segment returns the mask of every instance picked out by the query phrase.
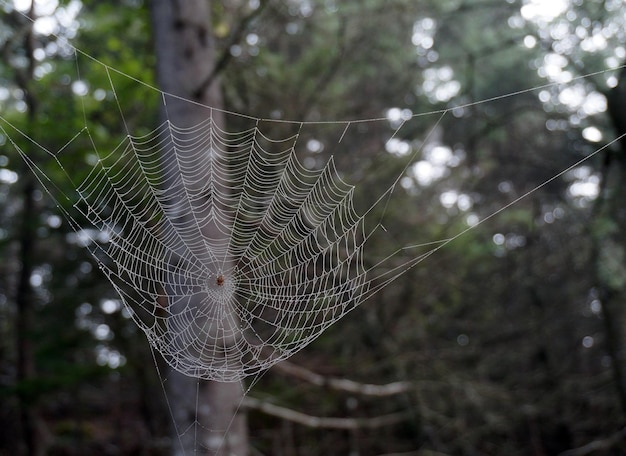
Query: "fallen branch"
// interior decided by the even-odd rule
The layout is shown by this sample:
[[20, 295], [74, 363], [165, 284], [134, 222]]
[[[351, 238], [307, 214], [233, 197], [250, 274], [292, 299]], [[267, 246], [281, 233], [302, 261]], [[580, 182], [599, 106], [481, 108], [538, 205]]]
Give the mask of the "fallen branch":
[[257, 410], [266, 414], [312, 428], [317, 428], [345, 430], [370, 429], [378, 428], [395, 424], [406, 420], [410, 417], [410, 413], [399, 413], [389, 414], [371, 418], [347, 418], [321, 417], [309, 415], [290, 409], [257, 399], [250, 397], [245, 397], [242, 403], [243, 407], [250, 409]]
[[412, 383], [403, 381], [390, 383], [382, 385], [366, 384], [357, 382], [347, 379], [328, 377], [318, 374], [307, 369], [286, 361], [276, 364], [274, 369], [282, 373], [299, 379], [320, 387], [327, 387], [335, 390], [369, 396], [383, 397], [405, 393], [411, 389]]

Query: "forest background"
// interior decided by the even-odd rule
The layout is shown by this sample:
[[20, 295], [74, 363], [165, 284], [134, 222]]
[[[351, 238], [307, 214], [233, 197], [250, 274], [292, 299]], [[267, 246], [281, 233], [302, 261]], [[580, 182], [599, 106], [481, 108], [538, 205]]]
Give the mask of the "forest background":
[[[621, 140], [466, 233], [407, 272], [330, 329], [290, 361], [271, 370], [245, 395], [250, 454], [297, 455], [479, 455], [625, 454], [626, 381], [624, 377], [626, 262], [626, 185], [626, 141]], [[388, 117], [388, 122], [352, 127], [341, 141], [320, 136], [302, 144], [301, 160], [320, 165], [332, 154], [347, 181], [355, 184], [359, 207], [368, 208], [409, 164], [383, 215], [385, 234], [367, 254], [371, 262], [400, 247], [453, 237], [626, 132], [626, 70], [615, 69], [626, 61], [626, 4], [622, 1], [442, 0], [422, 1], [243, 0], [211, 3], [211, 29], [217, 55], [215, 67], [226, 109], [264, 118], [316, 121]], [[175, 444], [160, 377], [146, 341], [69, 226], [2, 133], [0, 165], [0, 455], [167, 455]], [[88, 118], [97, 128], [98, 140], [113, 149], [125, 134], [119, 112], [108, 108], [106, 81], [78, 79], [76, 57], [64, 40], [126, 74], [154, 85], [156, 61], [147, 2], [131, 1], [42, 1], [34, 11], [22, 3], [2, 3], [0, 114], [51, 150], [60, 150]], [[116, 89], [132, 131], [148, 131], [158, 123], [158, 99], [138, 97], [133, 84], [117, 84]], [[450, 108], [434, 130], [437, 115], [412, 123], [387, 142], [399, 123], [413, 115]], [[87, 149], [76, 147], [76, 162], [89, 160]], [[408, 249], [401, 263], [416, 253]]]

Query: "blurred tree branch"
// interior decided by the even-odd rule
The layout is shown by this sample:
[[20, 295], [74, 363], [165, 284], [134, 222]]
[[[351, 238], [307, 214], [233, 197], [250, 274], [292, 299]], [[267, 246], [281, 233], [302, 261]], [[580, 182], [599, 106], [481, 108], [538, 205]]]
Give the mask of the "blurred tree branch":
[[231, 47], [240, 42], [251, 21], [261, 14], [265, 8], [269, 4], [269, 0], [261, 0], [258, 7], [249, 14], [241, 19], [237, 27], [231, 35], [221, 54], [217, 60], [213, 70], [202, 82], [195, 92], [196, 97], [210, 88], [214, 81], [225, 68], [232, 58]]
[[412, 385], [410, 382], [402, 381], [389, 383], [384, 385], [366, 384], [343, 378], [326, 377], [290, 362], [284, 361], [276, 365], [274, 369], [288, 376], [299, 379], [320, 387], [327, 387], [334, 390], [370, 396], [375, 396], [382, 397], [405, 393], [411, 389]]
[[405, 412], [388, 414], [370, 418], [348, 418], [322, 417], [309, 415], [248, 396], [243, 399], [242, 405], [248, 409], [257, 410], [269, 415], [303, 425], [310, 428], [339, 429], [344, 430], [373, 429], [396, 424], [411, 418], [410, 414]]

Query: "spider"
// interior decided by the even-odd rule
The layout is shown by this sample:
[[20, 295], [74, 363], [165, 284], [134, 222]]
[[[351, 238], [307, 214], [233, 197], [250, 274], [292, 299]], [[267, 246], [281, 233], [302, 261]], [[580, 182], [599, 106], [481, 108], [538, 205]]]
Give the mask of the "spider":
[[222, 286], [224, 283], [225, 279], [223, 275], [221, 274], [217, 276], [216, 283], [218, 286]]

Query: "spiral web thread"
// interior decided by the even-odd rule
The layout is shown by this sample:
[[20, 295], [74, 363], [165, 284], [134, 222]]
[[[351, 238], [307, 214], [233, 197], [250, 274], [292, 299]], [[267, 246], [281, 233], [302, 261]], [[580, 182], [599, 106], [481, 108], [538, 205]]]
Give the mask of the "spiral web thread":
[[[146, 136], [126, 138], [114, 152], [100, 160], [90, 175], [79, 187], [81, 213], [95, 226], [108, 234], [107, 261], [100, 261], [103, 270], [131, 310], [138, 325], [173, 368], [190, 376], [216, 380], [233, 380], [256, 373], [296, 352], [356, 305], [369, 287], [361, 254], [366, 237], [362, 220], [352, 206], [353, 188], [340, 179], [331, 159], [322, 170], [309, 171], [297, 159], [294, 152], [295, 136], [287, 139], [292, 145], [274, 152], [263, 147], [263, 143], [271, 143], [256, 127], [233, 134], [220, 129], [211, 118], [191, 129], [179, 129], [168, 121]], [[170, 169], [161, 169], [164, 144], [177, 159], [169, 162]], [[166, 188], [164, 176], [173, 176]]]
[[[306, 346], [336, 321], [393, 280], [475, 226], [471, 226], [451, 237], [428, 244], [402, 247], [380, 260], [366, 266], [363, 252], [380, 222], [366, 229], [366, 218], [376, 206], [384, 206], [411, 162], [370, 209], [359, 215], [354, 206], [354, 188], [342, 180], [332, 157], [321, 168], [310, 170], [297, 158], [300, 130], [280, 140], [265, 136], [260, 124], [274, 121], [218, 111], [206, 106], [206, 120], [190, 128], [180, 128], [168, 121], [144, 135], [128, 135], [108, 153], [100, 153], [86, 119], [84, 127], [66, 145], [53, 153], [0, 115], [0, 131], [12, 143], [46, 190], [58, 200], [58, 207], [120, 295], [131, 316], [171, 367], [194, 378], [233, 382], [260, 373]], [[97, 158], [86, 178], [77, 184], [70, 175], [77, 165], [70, 151], [75, 142], [80, 148], [89, 143]], [[620, 136], [478, 222], [486, 221], [621, 139]], [[213, 119], [215, 111], [249, 121], [250, 127], [231, 132], [223, 128]], [[12, 135], [18, 134], [53, 159], [44, 166], [25, 152]], [[57, 196], [60, 188], [50, 176], [64, 176], [77, 191], [75, 196]], [[360, 121], [311, 123], [336, 125], [341, 132], [339, 143], [353, 122], [387, 122], [387, 118]], [[95, 60], [106, 70], [116, 102], [120, 105], [110, 73], [115, 70]], [[448, 110], [423, 114], [439, 115], [439, 122]], [[290, 123], [301, 129], [306, 123]], [[398, 257], [410, 248], [410, 256]], [[70, 210], [63, 200], [72, 202]]]
[[[184, 374], [201, 379], [233, 381], [258, 374], [304, 347], [359, 303], [401, 273], [401, 267], [389, 270], [375, 283], [364, 263], [363, 249], [375, 228], [365, 229], [365, 216], [357, 213], [353, 204], [354, 188], [341, 179], [332, 157], [319, 169], [307, 169], [296, 155], [302, 124], [288, 124], [290, 132], [283, 140], [266, 137], [259, 124], [272, 121], [236, 115], [250, 122], [250, 127], [232, 133], [219, 126], [212, 113], [234, 115], [206, 107], [206, 120], [190, 128], [180, 128], [166, 120], [155, 129], [138, 137], [129, 133], [109, 152], [101, 152], [87, 123], [60, 151], [49, 151], [0, 115], [0, 131], [9, 139], [49, 193], [59, 201], [58, 206], [120, 296], [130, 315], [171, 367]], [[85, 178], [76, 183], [72, 172], [78, 166], [70, 149], [90, 144], [96, 158]], [[25, 152], [6, 130], [15, 130], [53, 159], [44, 166]], [[50, 176], [65, 176], [77, 194], [58, 197], [60, 186]], [[105, 67], [113, 96], [120, 107], [109, 67]], [[344, 134], [349, 123], [338, 123]]]

